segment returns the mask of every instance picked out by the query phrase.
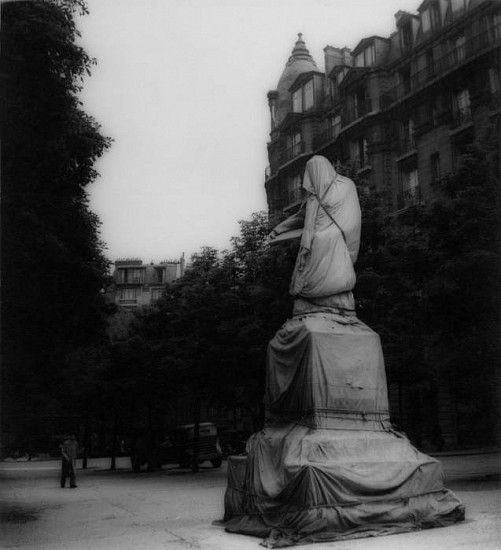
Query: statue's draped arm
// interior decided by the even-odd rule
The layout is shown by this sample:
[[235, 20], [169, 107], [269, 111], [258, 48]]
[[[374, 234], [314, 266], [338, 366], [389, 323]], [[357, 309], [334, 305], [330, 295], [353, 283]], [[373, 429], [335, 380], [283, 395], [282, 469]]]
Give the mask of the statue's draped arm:
[[289, 239], [300, 237], [304, 224], [306, 210], [303, 204], [299, 210], [294, 214], [290, 216], [276, 226], [270, 233], [269, 238], [270, 243], [272, 243]]

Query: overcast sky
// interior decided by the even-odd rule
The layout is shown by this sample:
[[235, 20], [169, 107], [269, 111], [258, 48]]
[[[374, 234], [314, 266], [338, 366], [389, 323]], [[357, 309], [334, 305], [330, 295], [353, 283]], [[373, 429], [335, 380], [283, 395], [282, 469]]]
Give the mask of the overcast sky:
[[77, 19], [85, 50], [99, 62], [85, 83], [83, 95], [84, 109], [102, 125], [102, 132], [114, 139], [113, 147], [98, 161], [96, 168], [101, 175], [90, 188], [92, 209], [102, 220], [101, 237], [108, 245], [107, 254], [111, 260], [123, 257], [139, 257], [146, 262], [179, 258], [184, 251], [187, 259], [205, 245], [222, 250], [230, 247], [230, 238], [239, 234], [238, 220], [249, 219], [253, 212], [266, 209], [264, 182], [270, 128], [267, 92], [275, 88], [300, 32], [319, 69], [324, 70], [323, 48], [327, 45], [354, 48], [362, 38], [374, 35], [389, 36], [395, 29], [394, 14], [400, 10], [415, 12], [422, 0], [87, 0], [91, 15]]

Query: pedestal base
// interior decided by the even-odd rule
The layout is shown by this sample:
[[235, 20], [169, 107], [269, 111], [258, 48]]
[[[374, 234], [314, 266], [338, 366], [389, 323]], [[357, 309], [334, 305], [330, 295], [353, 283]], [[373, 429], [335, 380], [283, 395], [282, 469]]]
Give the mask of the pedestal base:
[[231, 457], [228, 462], [228, 486], [225, 497], [225, 526], [228, 531], [266, 538], [263, 546], [280, 547], [317, 541], [339, 540], [388, 534], [451, 524], [464, 518], [464, 506], [444, 485], [440, 462], [416, 450], [406, 437], [392, 430], [389, 418], [384, 362], [379, 336], [354, 316], [318, 313], [288, 320], [275, 336], [268, 348], [267, 384], [266, 396], [267, 418], [265, 429], [251, 437], [247, 445], [247, 457]]
[[265, 538], [263, 545], [272, 548], [315, 542], [383, 535], [451, 524], [464, 519], [464, 507], [454, 494], [443, 486], [442, 468], [439, 462], [415, 449], [405, 437], [394, 432], [314, 429], [296, 425], [288, 425], [264, 430], [251, 437], [247, 457], [229, 457], [228, 462], [228, 486], [225, 497], [225, 527], [228, 531]]

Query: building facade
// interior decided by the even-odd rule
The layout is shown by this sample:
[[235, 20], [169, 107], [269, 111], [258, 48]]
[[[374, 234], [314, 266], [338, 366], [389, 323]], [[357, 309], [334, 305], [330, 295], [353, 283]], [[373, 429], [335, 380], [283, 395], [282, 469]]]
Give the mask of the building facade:
[[307, 160], [314, 154], [324, 155], [334, 163], [349, 164], [355, 169], [358, 181], [370, 190], [385, 191], [395, 210], [429, 197], [433, 180], [453, 169], [465, 146], [483, 135], [493, 123], [499, 126], [501, 103], [501, 3], [497, 0], [426, 0], [417, 7], [417, 13], [398, 12], [395, 16], [396, 30], [389, 37], [371, 36], [360, 41], [353, 50], [328, 46], [324, 48], [324, 71], [319, 70], [300, 34], [275, 90], [268, 93], [271, 121], [271, 131], [268, 146], [269, 165], [266, 170], [265, 185], [270, 216], [282, 216], [300, 203], [302, 177]]
[[108, 296], [111, 292], [111, 299], [118, 306], [128, 308], [135, 308], [143, 306], [150, 306], [160, 298], [167, 285], [184, 275], [185, 269], [184, 254], [179, 260], [165, 261], [158, 263], [143, 264], [142, 260], [136, 258], [120, 259], [115, 262], [115, 268], [113, 274], [113, 289], [107, 291]]

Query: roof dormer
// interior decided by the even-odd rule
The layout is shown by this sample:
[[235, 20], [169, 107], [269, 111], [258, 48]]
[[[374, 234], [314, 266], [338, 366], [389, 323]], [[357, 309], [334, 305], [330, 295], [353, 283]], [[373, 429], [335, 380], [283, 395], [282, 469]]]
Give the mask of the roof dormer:
[[408, 12], [398, 11], [395, 15], [397, 29], [399, 36], [399, 43], [401, 51], [404, 53], [413, 48], [419, 27], [420, 21], [419, 17]]

